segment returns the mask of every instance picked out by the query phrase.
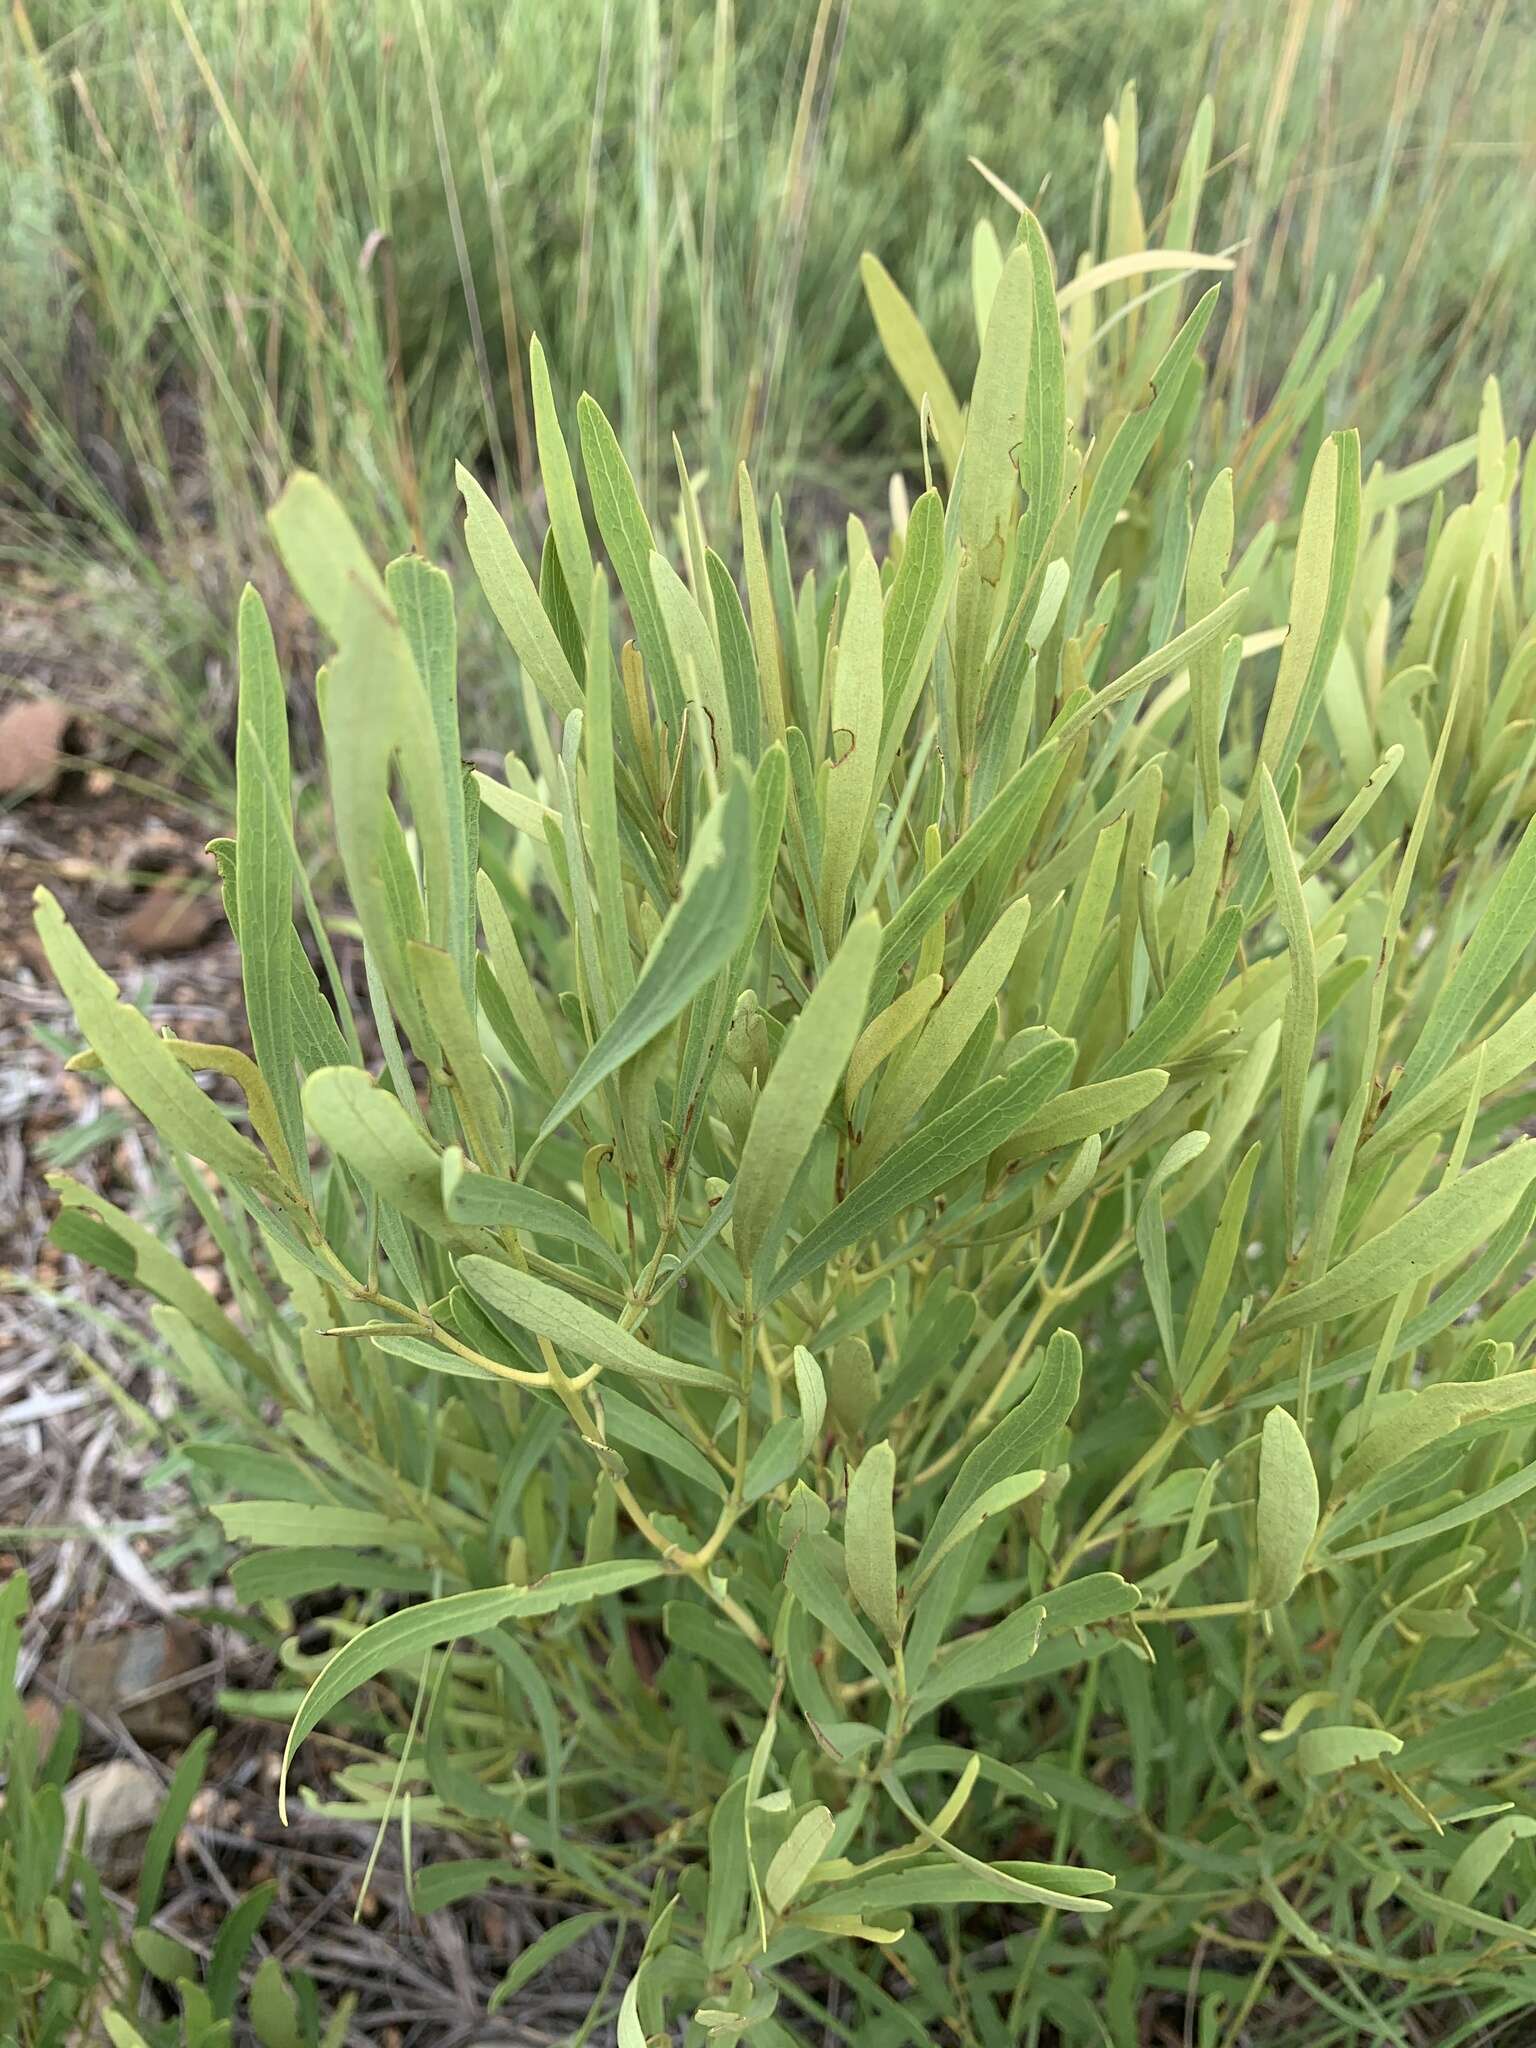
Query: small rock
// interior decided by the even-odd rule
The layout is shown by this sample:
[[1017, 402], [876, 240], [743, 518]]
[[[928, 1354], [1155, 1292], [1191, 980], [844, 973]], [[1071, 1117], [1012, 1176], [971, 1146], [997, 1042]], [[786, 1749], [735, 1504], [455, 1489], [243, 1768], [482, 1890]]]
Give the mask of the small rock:
[[83, 1849], [108, 1887], [119, 1888], [131, 1882], [139, 1866], [145, 1841], [163, 1802], [163, 1788], [156, 1774], [131, 1760], [119, 1759], [85, 1770], [65, 1785], [64, 1796], [67, 1833], [72, 1841], [82, 1812], [84, 1816]]
[[157, 1751], [178, 1748], [191, 1738], [195, 1720], [192, 1703], [180, 1682], [202, 1662], [202, 1645], [195, 1631], [180, 1624], [157, 1623], [121, 1630], [74, 1645], [42, 1668], [49, 1684], [99, 1720], [119, 1718], [137, 1743]]

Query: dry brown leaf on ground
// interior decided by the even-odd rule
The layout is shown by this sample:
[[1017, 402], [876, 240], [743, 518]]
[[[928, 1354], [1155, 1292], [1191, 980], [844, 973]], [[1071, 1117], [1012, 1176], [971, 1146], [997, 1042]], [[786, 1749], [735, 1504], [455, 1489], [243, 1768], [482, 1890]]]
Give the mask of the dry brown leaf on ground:
[[57, 781], [68, 756], [74, 713], [58, 699], [42, 697], [14, 705], [0, 714], [0, 797], [17, 797], [49, 791]]

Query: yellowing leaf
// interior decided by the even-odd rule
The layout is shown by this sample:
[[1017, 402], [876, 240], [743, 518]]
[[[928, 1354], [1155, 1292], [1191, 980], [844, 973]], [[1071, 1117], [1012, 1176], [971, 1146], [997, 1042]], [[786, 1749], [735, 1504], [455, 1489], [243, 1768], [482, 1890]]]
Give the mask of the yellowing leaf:
[[36, 891], [34, 922], [48, 962], [72, 1006], [79, 1026], [118, 1089], [143, 1112], [169, 1142], [183, 1148], [229, 1179], [289, 1209], [296, 1207], [295, 1195], [255, 1145], [240, 1135], [196, 1084], [177, 1055], [161, 1039], [142, 1012], [121, 1000], [116, 985], [91, 957], [48, 889]]
[[1284, 1408], [1274, 1407], [1267, 1412], [1262, 1432], [1257, 1519], [1258, 1567], [1254, 1591], [1255, 1604], [1264, 1608], [1286, 1601], [1300, 1581], [1317, 1526], [1319, 1506], [1317, 1479], [1310, 1452], [1295, 1420]]
[[1382, 1729], [1357, 1726], [1332, 1726], [1304, 1732], [1299, 1739], [1296, 1754], [1298, 1764], [1305, 1775], [1316, 1778], [1327, 1777], [1357, 1766], [1393, 1757], [1403, 1748], [1401, 1739]]
[[888, 1441], [868, 1450], [850, 1479], [845, 1517], [845, 1547], [850, 1588], [863, 1611], [893, 1645], [900, 1640], [902, 1630], [897, 1587], [896, 1539], [892, 1502], [896, 1457]]
[[954, 477], [965, 432], [959, 403], [914, 310], [878, 259], [867, 252], [860, 260], [860, 274], [882, 344], [913, 406], [921, 412], [926, 400], [945, 470]]
[[820, 898], [821, 927], [830, 945], [841, 931], [847, 897], [863, 854], [877, 782], [883, 711], [881, 594], [878, 571], [867, 553], [852, 570], [847, 611], [836, 647], [830, 713], [830, 755], [826, 783]]

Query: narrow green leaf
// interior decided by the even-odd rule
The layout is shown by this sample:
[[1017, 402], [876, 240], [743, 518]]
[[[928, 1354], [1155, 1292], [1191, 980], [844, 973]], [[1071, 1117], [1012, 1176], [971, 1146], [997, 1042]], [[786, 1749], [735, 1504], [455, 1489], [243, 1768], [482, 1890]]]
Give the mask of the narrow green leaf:
[[846, 1109], [851, 1113], [861, 1091], [875, 1070], [923, 1021], [943, 993], [943, 976], [936, 972], [913, 984], [870, 1021], [860, 1036], [849, 1059], [844, 1094]]
[[785, 1415], [768, 1428], [749, 1459], [742, 1486], [742, 1497], [747, 1503], [764, 1498], [792, 1479], [803, 1460], [803, 1431], [799, 1418]]
[[1016, 1905], [1024, 1886], [1037, 1904], [1072, 1913], [1109, 1912], [1109, 1903], [1095, 1895], [1113, 1889], [1116, 1880], [1106, 1872], [1065, 1865], [1045, 1865], [1010, 1861], [999, 1863], [991, 1876], [944, 1861], [885, 1871], [859, 1878], [816, 1897], [818, 1915], [877, 1914], [883, 1911], [986, 1903]]
[[563, 434], [543, 346], [536, 334], [530, 337], [529, 354], [535, 430], [540, 475], [549, 509], [551, 529], [568, 589], [575, 594], [587, 590], [592, 582], [593, 564], [574, 472]]
[[312, 1548], [318, 1546], [380, 1547], [393, 1551], [403, 1542], [418, 1547], [431, 1542], [430, 1531], [391, 1514], [320, 1504], [311, 1505], [281, 1500], [235, 1502], [214, 1507], [214, 1512], [228, 1540], [280, 1548]]
[[1067, 634], [1078, 633], [1096, 590], [1095, 574], [1105, 543], [1162, 429], [1180, 396], [1196, 350], [1213, 313], [1220, 290], [1213, 286], [1193, 309], [1150, 377], [1152, 396], [1147, 406], [1124, 419], [1097, 468], [1081, 518], [1073, 560], [1073, 575], [1064, 622]]
[[531, 1071], [524, 1076], [530, 1083], [541, 1080], [553, 1095], [565, 1085], [565, 1071], [552, 1033], [518, 943], [513, 923], [491, 877], [482, 870], [477, 879], [478, 904], [487, 944], [489, 963], [527, 1053]]
[[123, 1279], [130, 1278], [187, 1322], [212, 1345], [269, 1385], [273, 1382], [270, 1362], [214, 1301], [177, 1256], [156, 1235], [92, 1189], [64, 1174], [49, 1174], [45, 1183], [61, 1204], [60, 1222], [69, 1217], [88, 1219], [105, 1233], [107, 1245], [115, 1247], [119, 1255], [109, 1266], [100, 1248], [88, 1252], [78, 1245], [72, 1246], [81, 1256], [89, 1256]]
[[616, 1560], [554, 1572], [529, 1586], [504, 1586], [452, 1595], [398, 1612], [366, 1628], [334, 1653], [309, 1687], [289, 1731], [282, 1762], [281, 1811], [286, 1824], [286, 1777], [294, 1752], [309, 1733], [350, 1694], [388, 1668], [413, 1667], [425, 1652], [443, 1643], [484, 1634], [511, 1619], [532, 1619], [574, 1604], [583, 1604], [616, 1595], [662, 1575], [660, 1562]]
[[763, 752], [761, 704], [755, 652], [741, 596], [728, 568], [712, 548], [705, 553], [706, 574], [716, 619], [725, 690], [736, 751], [755, 767]]
[[1010, 871], [1026, 857], [1063, 763], [1059, 750], [1050, 743], [1032, 755], [901, 903], [886, 927], [876, 978], [876, 1000], [882, 1008], [888, 998], [886, 985], [935, 922], [943, 916], [990, 860], [999, 859]]
[[799, 1538], [790, 1554], [785, 1579], [791, 1595], [878, 1681], [887, 1688], [891, 1680], [883, 1658], [839, 1587], [829, 1561], [837, 1556], [837, 1547], [829, 1537], [806, 1533]]
[[[1154, 682], [1185, 667], [1203, 648], [1222, 641], [1249, 600], [1246, 586], [1230, 593], [1214, 611], [1145, 656], [1096, 692], [1076, 692], [1049, 730], [1049, 737], [1064, 748], [1110, 708], [1143, 694]], [[1122, 790], [1119, 802], [1124, 803], [1127, 791]]]
[[494, 1381], [501, 1376], [488, 1367], [429, 1341], [406, 1334], [398, 1335], [374, 1332], [369, 1340], [378, 1350], [409, 1365], [455, 1378]]
[[438, 942], [454, 961], [465, 1001], [472, 1000], [473, 917], [471, 908], [474, 865], [470, 856], [458, 711], [457, 638], [453, 586], [447, 574], [418, 557], [407, 556], [390, 563], [385, 570], [385, 592], [398, 617], [425, 692], [437, 741], [447, 868], [438, 889], [446, 905], [446, 925], [438, 932]]
[[878, 1085], [862, 1134], [854, 1172], [859, 1181], [865, 1180], [899, 1142], [913, 1118], [923, 1109], [994, 1007], [997, 995], [1013, 968], [1031, 915], [1030, 900], [1026, 895], [1010, 905], [970, 955], [945, 997], [931, 1012], [918, 1033], [892, 1061]]
[[1336, 1504], [1370, 1484], [1389, 1469], [1444, 1441], [1467, 1422], [1514, 1413], [1536, 1402], [1536, 1371], [1524, 1370], [1491, 1381], [1441, 1382], [1408, 1390], [1393, 1411], [1371, 1427], [1342, 1466], [1332, 1495]]
[[1448, 1182], [1315, 1280], [1277, 1298], [1250, 1324], [1249, 1337], [1267, 1336], [1357, 1313], [1422, 1282], [1469, 1252], [1494, 1233], [1536, 1175], [1536, 1144], [1524, 1139], [1484, 1163]]
[[1244, 1156], [1223, 1195], [1215, 1226], [1187, 1316], [1175, 1378], [1181, 1390], [1189, 1385], [1211, 1342], [1237, 1257], [1251, 1188], [1261, 1153], [1261, 1145], [1256, 1141]]
[[477, 1020], [465, 996], [456, 964], [447, 953], [411, 940], [406, 950], [427, 1019], [438, 1046], [443, 1072], [453, 1094], [465, 1139], [484, 1168], [498, 1174], [510, 1171], [512, 1151], [505, 1099], [480, 1044]]
[[[538, 694], [562, 720], [581, 704], [581, 694], [566, 654], [540, 601], [535, 583], [494, 505], [467, 469], [457, 464], [454, 476], [466, 507], [465, 543], [480, 584], [502, 631]], [[584, 591], [590, 580], [588, 576], [576, 587]]]
[[1022, 1125], [1009, 1149], [1010, 1155], [1025, 1160], [1084, 1141], [1129, 1120], [1156, 1101], [1167, 1089], [1169, 1077], [1164, 1069], [1151, 1068], [1063, 1092], [1034, 1114]]
[[582, 456], [598, 527], [634, 621], [637, 641], [663, 718], [675, 736], [680, 731], [684, 697], [651, 577], [650, 564], [656, 545], [631, 474], [611, 425], [594, 399], [584, 392], [576, 407]]
[[648, 565], [657, 612], [685, 698], [701, 707], [708, 721], [710, 742], [717, 764], [728, 761], [733, 751], [733, 722], [719, 650], [697, 600], [663, 555], [653, 552]]
[[[1226, 467], [1219, 472], [1207, 491], [1192, 537], [1186, 576], [1186, 624], [1193, 626], [1220, 606], [1230, 558], [1234, 527], [1232, 470]], [[1221, 654], [1213, 642], [1191, 657], [1189, 668], [1195, 757], [1205, 815], [1211, 816], [1221, 800], [1219, 751], [1224, 708], [1221, 699]]]
[[749, 1893], [749, 1864], [746, 1810], [750, 1790], [745, 1772], [734, 1777], [717, 1799], [708, 1825], [709, 1882], [705, 1911], [704, 1955], [711, 1969], [721, 1968], [730, 1944], [739, 1936]]
[[[408, 797], [427, 889], [425, 936], [446, 949], [450, 943], [455, 884], [443, 790], [442, 753], [426, 693], [408, 642], [381, 580], [338, 500], [318, 479], [301, 471], [291, 480], [268, 518], [287, 571], [338, 650], [326, 670], [322, 706], [326, 755], [337, 841], [358, 919], [395, 1011], [413, 1041], [423, 1029], [403, 945], [421, 915], [417, 886], [391, 799], [391, 773], [397, 759]], [[413, 908], [403, 921], [398, 888], [404, 887]]]
[[1501, 1510], [1536, 1489], [1536, 1460], [1486, 1489], [1420, 1521], [1391, 1528], [1386, 1533], [1329, 1553], [1331, 1563], [1346, 1564], [1362, 1558], [1382, 1555], [1404, 1547], [1422, 1548], [1450, 1531], [1498, 1514]]
[[1481, 1708], [1461, 1712], [1453, 1702], [1424, 1733], [1409, 1737], [1404, 1746], [1400, 1768], [1403, 1772], [1450, 1769], [1450, 1775], [1469, 1775], [1516, 1752], [1528, 1738], [1536, 1705], [1536, 1685], [1522, 1685]]
[[823, 857], [820, 881], [820, 917], [829, 946], [842, 929], [847, 898], [865, 848], [876, 789], [881, 747], [883, 705], [881, 595], [879, 575], [872, 556], [864, 555], [852, 570], [846, 611], [835, 651], [830, 713], [830, 734], [823, 823]]
[[202, 1782], [216, 1730], [206, 1728], [192, 1740], [177, 1766], [142, 1851], [138, 1867], [135, 1926], [140, 1929], [147, 1927], [160, 1907], [165, 1880], [177, 1842]]
[[1177, 1348], [1175, 1337], [1162, 1191], [1165, 1184], [1206, 1150], [1211, 1140], [1205, 1131], [1190, 1131], [1174, 1141], [1148, 1176], [1137, 1216], [1135, 1235], [1142, 1268], [1169, 1371], [1174, 1370]]
[[[235, 1082], [245, 1095], [247, 1118], [285, 1182], [296, 1183], [295, 1165], [278, 1119], [276, 1107], [264, 1076], [248, 1056], [233, 1047], [165, 1037], [157, 1041], [177, 1062], [192, 1072], [217, 1073]], [[76, 1055], [66, 1064], [69, 1072], [93, 1072], [103, 1070], [105, 1063], [95, 1051]]]
[[604, 1387], [602, 1399], [605, 1437], [641, 1452], [676, 1471], [712, 1495], [724, 1499], [726, 1488], [718, 1470], [686, 1436], [651, 1410], [627, 1399], [611, 1387]]
[[1020, 450], [1025, 440], [1034, 320], [1034, 264], [1029, 247], [1017, 248], [1006, 258], [989, 313], [965, 425], [963, 459], [952, 496], [951, 513], [960, 542], [968, 552], [983, 585], [996, 588], [1002, 577], [1010, 515], [1019, 483]]
[[551, 1238], [575, 1245], [593, 1254], [613, 1271], [627, 1277], [627, 1266], [582, 1213], [557, 1197], [509, 1180], [473, 1170], [456, 1147], [450, 1147], [442, 1154], [440, 1168], [443, 1209], [450, 1221], [469, 1227], [498, 1229], [508, 1225], [520, 1233]]
[[879, 1395], [879, 1384], [868, 1342], [862, 1336], [850, 1334], [832, 1345], [827, 1374], [828, 1404], [835, 1423], [845, 1438], [855, 1439], [861, 1436], [875, 1408]]
[[279, 1889], [275, 1879], [254, 1886], [224, 1918], [213, 1946], [204, 1984], [214, 2016], [222, 2020], [231, 2017], [249, 1952], [266, 1920]]
[[486, 2011], [493, 2013], [530, 1983], [563, 1954], [607, 1922], [609, 1915], [598, 1910], [574, 1913], [556, 1922], [525, 1947], [492, 1993]]
[[735, 1385], [726, 1374], [653, 1351], [594, 1307], [551, 1284], [484, 1255], [475, 1254], [460, 1259], [457, 1270], [467, 1287], [493, 1310], [584, 1360], [641, 1377], [725, 1392]]
[[1517, 1812], [1500, 1816], [1481, 1829], [1461, 1852], [1444, 1881], [1443, 1892], [1446, 1899], [1463, 1906], [1470, 1905], [1517, 1841], [1536, 1838], [1536, 1816]]
[[939, 1548], [929, 1555], [920, 1572], [914, 1576], [911, 1590], [914, 1597], [942, 1560], [995, 1516], [1006, 1511], [1034, 1493], [1043, 1485], [1048, 1475], [1044, 1469], [1038, 1468], [1007, 1476], [991, 1486], [969, 1505], [961, 1519], [950, 1528]]
[[840, 1084], [847, 1061], [862, 1026], [880, 940], [879, 921], [871, 914], [854, 925], [784, 1040], [755, 1109], [738, 1168], [732, 1230], [737, 1259], [746, 1274], [773, 1256], [781, 1237], [781, 1216], [802, 1164]]
[[293, 945], [290, 770], [286, 697], [269, 620], [258, 593], [248, 584], [242, 593], [238, 615], [239, 698], [236, 743], [236, 924], [240, 936], [242, 978], [252, 1045], [272, 1095], [289, 1154], [304, 1177], [299, 1185], [307, 1188], [307, 1164], [297, 1078], [294, 1009], [282, 969]]
[[1261, 763], [1259, 771], [1264, 830], [1278, 913], [1290, 954], [1290, 974], [1282, 1033], [1281, 1149], [1288, 1248], [1294, 1251], [1298, 1238], [1298, 1183], [1304, 1127], [1306, 1085], [1314, 1054], [1318, 1024], [1318, 967], [1314, 937], [1290, 841], [1289, 829], [1268, 769]]
[[1074, 1334], [1060, 1329], [1051, 1336], [1032, 1384], [1019, 1402], [966, 1457], [935, 1516], [917, 1560], [916, 1572], [920, 1577], [953, 1530], [983, 1496], [1001, 1480], [1035, 1466], [1070, 1417], [1081, 1386], [1082, 1351]]
[[1244, 920], [1242, 910], [1234, 905], [1220, 916], [1186, 966], [1169, 982], [1168, 987], [1101, 1070], [1100, 1079], [1106, 1081], [1149, 1066], [1176, 1052], [1197, 1027], [1222, 984], [1237, 950]]
[[946, 554], [943, 505], [937, 490], [928, 490], [911, 509], [900, 563], [885, 601], [882, 634], [883, 695], [882, 734], [876, 787], [884, 785], [928, 679], [957, 564]]
[[1397, 1082], [1388, 1115], [1399, 1115], [1427, 1083], [1436, 1079], [1450, 1063], [1536, 937], [1536, 823], [1528, 823], [1515, 850], [1478, 915], [1464, 952], [1438, 992]]
[[1375, 1132], [1360, 1146], [1360, 1165], [1375, 1167], [1384, 1151], [1399, 1152], [1428, 1134], [1455, 1124], [1464, 1113], [1470, 1088], [1477, 1083], [1481, 1102], [1520, 1076], [1536, 1061], [1536, 994], [1526, 999], [1505, 1022], [1443, 1070], [1436, 1079], [1423, 1081], [1412, 1101], [1398, 1116], [1390, 1104]]
[[1134, 1611], [1140, 1601], [1137, 1590], [1116, 1574], [1106, 1573], [1075, 1581], [1017, 1610], [991, 1628], [964, 1638], [926, 1676], [915, 1699], [918, 1709], [926, 1714], [956, 1695], [1016, 1680], [1031, 1662], [1045, 1633], [1063, 1634], [1110, 1622]]
[[774, 603], [772, 581], [762, 543], [761, 529], [750, 476], [744, 463], [738, 466], [737, 476], [744, 572], [765, 729], [770, 741], [782, 741], [786, 728], [783, 655]]
[[888, 1441], [869, 1449], [850, 1478], [845, 1515], [845, 1546], [850, 1590], [866, 1615], [892, 1644], [899, 1642], [902, 1631], [897, 1585], [896, 1537], [893, 1510], [895, 1455]]
[[[1309, 482], [1297, 541], [1288, 630], [1260, 744], [1259, 763], [1279, 782], [1289, 775], [1308, 736], [1342, 629], [1355, 572], [1360, 518], [1359, 439], [1353, 431], [1331, 435], [1319, 451]], [[1244, 838], [1261, 798], [1257, 780], [1249, 792], [1238, 828], [1238, 838]]]
[[1100, 939], [1128, 831], [1129, 812], [1123, 812], [1097, 832], [1085, 876], [1077, 892], [1067, 943], [1049, 994], [1045, 1020], [1054, 1029], [1070, 1034], [1074, 1026], [1089, 977], [1101, 959]]
[[256, 1146], [240, 1135], [200, 1089], [142, 1012], [122, 1000], [114, 981], [95, 963], [47, 888], [36, 891], [34, 922], [48, 962], [73, 1009], [80, 1030], [97, 1053], [115, 1086], [150, 1120], [163, 1140], [204, 1161], [223, 1177], [292, 1210], [297, 1199]]
[[926, 401], [945, 470], [954, 477], [965, 435], [960, 405], [917, 316], [882, 264], [868, 252], [860, 260], [860, 274], [882, 345], [908, 397], [920, 414]]
[[1067, 412], [1063, 343], [1050, 248], [1036, 216], [1026, 208], [1020, 220], [1020, 241], [1028, 252], [1032, 276], [1032, 330], [1022, 446], [1017, 453], [1019, 479], [1025, 501], [1017, 542], [1020, 578], [1027, 578], [1043, 557], [1061, 509], [1066, 464]]
[[915, 1132], [808, 1233], [773, 1278], [767, 1299], [773, 1300], [825, 1266], [851, 1244], [872, 1239], [891, 1220], [987, 1157], [1022, 1126], [1028, 1131], [1040, 1108], [1069, 1074], [1074, 1050], [1069, 1041], [1057, 1040], [1038, 1047]]
[[801, 1461], [810, 1458], [820, 1439], [825, 1426], [827, 1407], [827, 1391], [823, 1374], [812, 1354], [802, 1346], [797, 1345], [791, 1357], [801, 1416]]
[[656, 1038], [730, 957], [743, 935], [752, 898], [751, 805], [744, 777], [733, 771], [721, 796], [699, 828], [678, 896], [648, 953], [630, 996], [587, 1054], [546, 1117], [521, 1169], [526, 1173], [533, 1153], [605, 1080]]

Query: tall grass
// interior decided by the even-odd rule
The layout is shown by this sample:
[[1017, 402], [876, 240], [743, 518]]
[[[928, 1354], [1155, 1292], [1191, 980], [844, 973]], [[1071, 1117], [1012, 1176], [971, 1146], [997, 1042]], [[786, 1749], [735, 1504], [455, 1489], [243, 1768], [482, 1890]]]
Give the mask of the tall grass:
[[1202, 92], [1223, 106], [1204, 200], [1208, 238], [1238, 255], [1216, 376], [1233, 431], [1262, 408], [1325, 292], [1344, 305], [1377, 273], [1387, 281], [1351, 408], [1372, 450], [1410, 454], [1466, 429], [1481, 377], [1498, 361], [1514, 419], [1530, 411], [1536, 324], [1519, 265], [1532, 214], [1531, 49], [1505, 4], [1482, 16], [1439, 0], [1303, 0], [1262, 12], [1240, 0], [944, 9], [897, 0], [643, 0], [510, 8], [487, 1], [110, 0], [87, 16], [64, 0], [20, 0], [0, 29], [4, 224], [0, 233], [0, 543], [9, 559], [53, 551], [65, 526], [141, 575], [190, 591], [211, 647], [239, 573], [270, 560], [260, 514], [296, 461], [326, 473], [373, 545], [441, 553], [452, 529], [451, 457], [472, 461], [526, 540], [542, 526], [523, 350], [538, 332], [564, 404], [590, 388], [614, 420], [648, 504], [666, 510], [678, 486], [660, 423], [677, 433], [696, 486], [725, 518], [734, 463], [751, 459], [765, 488], [869, 510], [913, 437], [859, 300], [856, 262], [867, 247], [896, 270], [961, 388], [975, 364], [970, 281], [956, 255], [979, 218], [1010, 234], [1010, 209], [967, 159], [977, 159], [1036, 207], [1066, 268], [1104, 232], [1101, 110], [1136, 76], [1142, 184], [1154, 230]]

